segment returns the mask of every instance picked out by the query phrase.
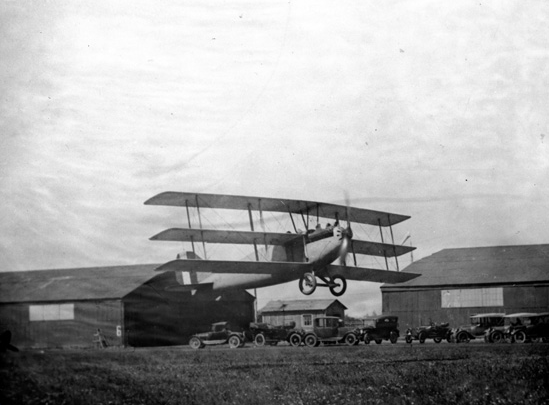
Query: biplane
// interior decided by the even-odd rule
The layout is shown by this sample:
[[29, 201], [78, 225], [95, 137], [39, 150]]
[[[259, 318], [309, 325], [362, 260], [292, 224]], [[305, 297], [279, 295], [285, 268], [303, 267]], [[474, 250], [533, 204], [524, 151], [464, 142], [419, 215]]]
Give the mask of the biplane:
[[[187, 227], [167, 229], [149, 238], [156, 241], [177, 241], [191, 244], [193, 249], [184, 255], [157, 267], [157, 271], [175, 271], [179, 290], [196, 292], [201, 290], [248, 289], [265, 287], [297, 280], [301, 292], [309, 296], [319, 287], [327, 287], [334, 296], [341, 296], [346, 292], [347, 280], [369, 281], [383, 283], [401, 283], [419, 275], [398, 270], [398, 257], [412, 251], [415, 247], [398, 245], [394, 243], [392, 226], [411, 217], [402, 215], [327, 203], [299, 200], [181, 192], [163, 192], [145, 201], [146, 205], [182, 207], [186, 209]], [[206, 209], [240, 210], [248, 212], [250, 230], [220, 230], [203, 228], [201, 213]], [[210, 260], [206, 250], [206, 244], [247, 244], [253, 246], [250, 260]], [[265, 211], [289, 216], [294, 231], [280, 232], [265, 232], [263, 217]], [[380, 228], [381, 242], [353, 239], [352, 223], [371, 225]], [[357, 266], [356, 256], [360, 254], [383, 257], [386, 265], [385, 270]], [[383, 230], [389, 228], [391, 239], [390, 243], [384, 241]], [[389, 270], [388, 259], [396, 260], [396, 270]], [[203, 258], [197, 255], [196, 244], [202, 245]], [[347, 256], [352, 254], [354, 265], [348, 265]], [[257, 213], [263, 230], [257, 230]], [[316, 217], [316, 227], [309, 229], [309, 225]], [[299, 220], [303, 221], [305, 230], [298, 229]], [[331, 221], [322, 226], [321, 219]], [[195, 224], [191, 223], [192, 212]]]

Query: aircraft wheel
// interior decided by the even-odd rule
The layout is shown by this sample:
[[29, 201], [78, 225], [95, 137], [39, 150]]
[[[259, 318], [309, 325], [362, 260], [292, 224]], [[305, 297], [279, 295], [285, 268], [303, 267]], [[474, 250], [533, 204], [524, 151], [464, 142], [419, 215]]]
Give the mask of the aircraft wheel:
[[257, 334], [254, 340], [254, 344], [257, 346], [264, 346], [266, 341], [265, 337], [262, 333], [258, 333], [260, 334]]
[[294, 347], [297, 347], [301, 345], [302, 340], [301, 336], [297, 333], [294, 333], [290, 335], [289, 340], [290, 345]]
[[242, 342], [240, 338], [238, 336], [234, 335], [230, 337], [228, 343], [230, 348], [233, 349], [240, 347]]
[[197, 350], [195, 349], [199, 349], [202, 347], [202, 343], [200, 339], [196, 337], [194, 337], [190, 339], [189, 344], [191, 348]]
[[299, 287], [301, 292], [305, 295], [309, 295], [313, 293], [316, 289], [316, 278], [314, 274], [309, 272], [307, 272], [302, 275], [299, 281]]
[[350, 333], [346, 335], [344, 339], [345, 344], [350, 346], [354, 345], [357, 341], [357, 338], [355, 334], [354, 333]]
[[346, 280], [342, 277], [337, 275], [331, 278], [331, 282], [337, 284], [336, 286], [330, 286], [329, 288], [331, 293], [335, 296], [340, 296], [344, 294], [346, 290], [347, 286]]
[[305, 337], [304, 342], [306, 346], [311, 347], [315, 347], [317, 346], [319, 342], [317, 338], [314, 334], [310, 334], [306, 336]]

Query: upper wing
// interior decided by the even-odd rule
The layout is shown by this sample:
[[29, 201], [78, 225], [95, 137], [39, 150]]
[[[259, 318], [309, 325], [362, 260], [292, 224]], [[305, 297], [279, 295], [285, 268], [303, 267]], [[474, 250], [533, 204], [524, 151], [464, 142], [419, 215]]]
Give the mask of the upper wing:
[[420, 276], [420, 274], [374, 269], [369, 268], [353, 267], [334, 265], [329, 265], [325, 271], [331, 276], [339, 275], [349, 280], [364, 281], [368, 281], [380, 283], [401, 283]]
[[[268, 211], [290, 213], [300, 213], [327, 218], [338, 218], [346, 220], [347, 207], [343, 205], [332, 204], [303, 200], [280, 199], [242, 196], [179, 192], [163, 192], [147, 200], [144, 204], [153, 205], [211, 208]], [[399, 223], [410, 218], [409, 216], [352, 207], [349, 219], [354, 222], [385, 227]]]
[[263, 262], [241, 261], [205, 260], [193, 260], [186, 259], [182, 260], [175, 260], [165, 263], [154, 270], [159, 271], [189, 271], [193, 270], [198, 272], [217, 273], [263, 274], [279, 274], [282, 272], [296, 272], [297, 277], [308, 270], [312, 266], [308, 263], [288, 262]]
[[393, 257], [402, 255], [408, 253], [416, 248], [411, 246], [395, 245], [384, 243], [368, 241], [358, 240], [352, 240], [352, 250], [354, 253], [377, 256], [384, 257]]
[[174, 241], [202, 241], [210, 243], [245, 244], [262, 243], [270, 245], [283, 245], [287, 243], [303, 237], [304, 236], [288, 233], [260, 232], [225, 230], [208, 230], [177, 228], [172, 228], [161, 232], [149, 239], [153, 240]]

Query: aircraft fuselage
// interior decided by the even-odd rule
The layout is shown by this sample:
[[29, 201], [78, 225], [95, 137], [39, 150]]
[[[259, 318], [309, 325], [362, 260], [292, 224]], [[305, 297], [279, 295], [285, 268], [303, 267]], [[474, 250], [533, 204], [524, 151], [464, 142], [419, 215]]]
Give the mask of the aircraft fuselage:
[[[286, 246], [277, 246], [267, 251], [270, 261], [283, 262], [306, 262], [311, 264], [311, 271], [319, 271], [336, 260], [343, 254], [347, 253], [348, 243], [344, 228], [337, 226], [332, 229], [324, 229], [312, 232], [303, 236], [303, 241]], [[211, 274], [200, 282], [205, 283], [212, 283], [212, 290], [219, 290], [235, 288], [246, 289], [266, 287], [299, 279], [303, 273], [290, 269], [282, 269], [275, 274], [235, 274], [221, 273]]]

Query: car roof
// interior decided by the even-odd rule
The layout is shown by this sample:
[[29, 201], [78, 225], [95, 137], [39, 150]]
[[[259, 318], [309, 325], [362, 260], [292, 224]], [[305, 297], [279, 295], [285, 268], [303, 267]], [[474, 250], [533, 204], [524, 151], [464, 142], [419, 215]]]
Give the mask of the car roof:
[[505, 316], [506, 318], [515, 317], [533, 317], [542, 315], [544, 314], [534, 313], [530, 313], [524, 312], [522, 313], [518, 313], [510, 314]]
[[489, 317], [504, 317], [505, 315], [505, 313], [480, 313], [482, 314], [478, 314], [470, 316], [470, 318], [474, 318]]

